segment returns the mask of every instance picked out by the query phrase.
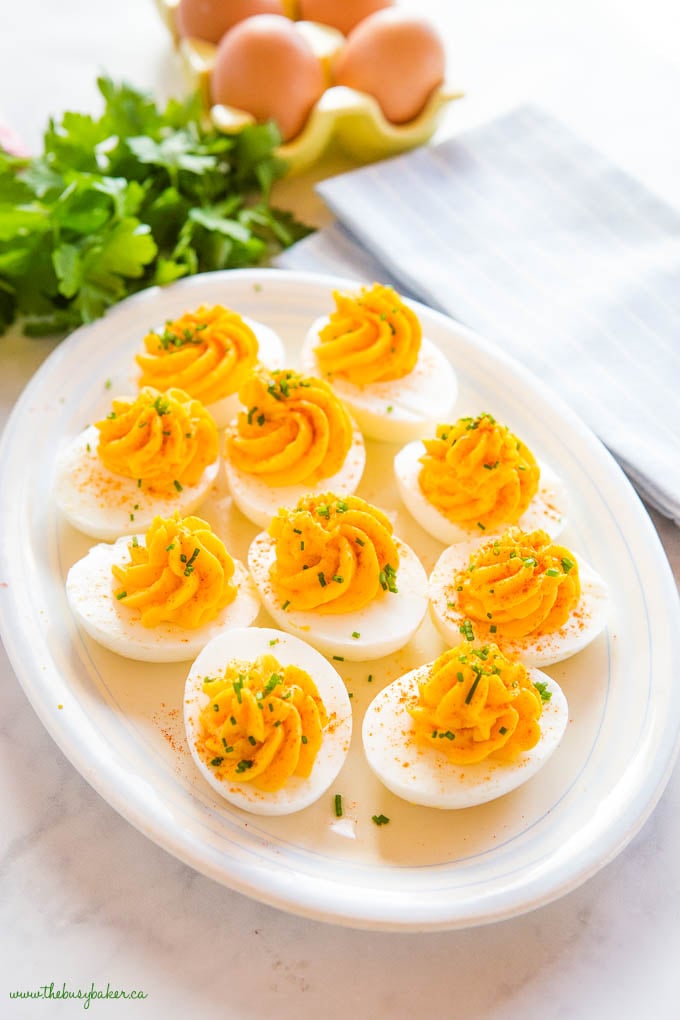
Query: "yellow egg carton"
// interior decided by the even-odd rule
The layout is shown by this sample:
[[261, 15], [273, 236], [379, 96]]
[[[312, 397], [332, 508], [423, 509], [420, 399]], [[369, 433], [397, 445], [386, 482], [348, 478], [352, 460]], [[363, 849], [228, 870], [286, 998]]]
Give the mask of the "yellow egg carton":
[[[321, 62], [328, 86], [312, 110], [302, 131], [294, 138], [278, 147], [277, 154], [288, 163], [290, 172], [299, 172], [316, 163], [333, 140], [352, 157], [361, 162], [369, 162], [395, 155], [423, 144], [430, 139], [439, 125], [443, 111], [451, 102], [462, 97], [463, 93], [445, 84], [435, 90], [418, 116], [407, 123], [394, 124], [386, 119], [377, 101], [370, 95], [352, 88], [332, 84], [331, 67], [333, 60], [346, 40], [343, 34], [332, 27], [308, 21], [295, 21], [295, 26], [305, 37]], [[172, 35], [192, 86], [199, 90], [214, 126], [225, 133], [237, 132], [255, 121], [249, 113], [232, 107], [211, 104], [210, 83], [217, 48], [214, 44], [192, 37], [181, 38], [177, 30], [176, 15], [179, 0], [155, 0], [162, 18]], [[292, 17], [292, 5], [289, 1], [286, 12]]]

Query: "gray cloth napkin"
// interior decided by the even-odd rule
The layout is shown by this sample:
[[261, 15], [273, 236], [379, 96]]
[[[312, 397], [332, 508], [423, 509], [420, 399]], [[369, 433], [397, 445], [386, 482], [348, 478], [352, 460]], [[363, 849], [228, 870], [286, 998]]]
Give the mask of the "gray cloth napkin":
[[390, 282], [403, 292], [447, 313], [502, 346], [555, 388], [603, 440], [648, 502], [680, 524], [680, 215], [545, 113], [533, 107], [523, 107], [454, 139], [329, 179], [317, 188], [340, 222], [302, 241], [276, 260], [281, 267], [330, 272], [368, 281]]

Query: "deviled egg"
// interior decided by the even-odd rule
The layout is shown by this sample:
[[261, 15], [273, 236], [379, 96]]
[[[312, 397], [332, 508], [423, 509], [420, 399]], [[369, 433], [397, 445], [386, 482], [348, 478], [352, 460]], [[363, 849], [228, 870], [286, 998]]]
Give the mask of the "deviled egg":
[[427, 576], [415, 552], [393, 535], [392, 524], [383, 512], [357, 496], [329, 494], [304, 497], [293, 510], [281, 509], [266, 531], [255, 538], [249, 550], [248, 563], [265, 608], [280, 627], [289, 632], [299, 634], [323, 652], [341, 660], [371, 660], [385, 656], [404, 646], [417, 631], [427, 610]]
[[496, 539], [454, 545], [442, 553], [431, 574], [429, 585], [432, 617], [437, 628], [448, 643], [453, 644], [463, 635], [469, 640], [493, 641], [507, 654], [520, 658], [527, 665], [548, 665], [570, 657], [592, 642], [605, 627], [609, 611], [609, 598], [605, 582], [582, 558], [563, 546], [554, 544], [546, 532], [539, 530], [527, 533], [513, 527]]
[[202, 306], [175, 319], [166, 321], [162, 330], [150, 331], [143, 339], [143, 351], [136, 355], [135, 361], [140, 370], [139, 387], [149, 386], [162, 391], [172, 388], [179, 388], [202, 402], [220, 429], [225, 427], [238, 411], [238, 390], [249, 373], [259, 362], [270, 369], [282, 367], [285, 357], [283, 344], [277, 333], [267, 326], [220, 305]]
[[352, 730], [351, 705], [344, 683], [332, 665], [302, 640], [274, 629], [246, 628], [218, 636], [205, 647], [192, 666], [185, 687], [184, 719], [188, 743], [196, 766], [214, 790], [235, 806], [257, 814], [282, 815], [301, 810], [317, 800], [337, 777], [348, 753]]
[[323, 492], [328, 489], [351, 493], [358, 487], [365, 465], [365, 450], [363, 438], [344, 406], [326, 382], [288, 370], [270, 372], [259, 371], [250, 374], [241, 387], [238, 395], [244, 407], [226, 433], [225, 466], [230, 490], [235, 503], [244, 515], [261, 527], [267, 526], [279, 507], [293, 507], [303, 495]]
[[75, 528], [95, 538], [111, 539], [145, 530], [157, 515], [167, 516], [176, 511], [183, 515], [193, 512], [207, 496], [217, 476], [219, 467], [219, 439], [215, 422], [200, 401], [189, 397], [183, 390], [171, 389], [163, 393], [147, 386], [135, 397], [114, 399], [109, 415], [77, 436], [61, 451], [56, 470], [55, 498], [63, 515]]
[[457, 379], [451, 364], [435, 344], [423, 337], [419, 319], [410, 306], [390, 287], [375, 284], [358, 292], [335, 292], [336, 309], [330, 316], [319, 319], [312, 325], [303, 344], [302, 362], [305, 372], [328, 380], [339, 397], [343, 400], [366, 437], [393, 442], [404, 442], [422, 435], [449, 416], [457, 397]]
[[438, 424], [435, 437], [410, 442], [395, 456], [394, 469], [400, 496], [410, 513], [429, 534], [447, 545], [470, 540], [482, 533], [487, 536], [501, 533], [514, 524], [526, 531], [541, 528], [555, 538], [566, 524], [567, 492], [559, 477], [545, 465], [539, 464], [526, 444], [487, 412], [474, 417], [464, 417], [452, 424]]
[[212, 637], [230, 628], [247, 626], [254, 621], [259, 611], [257, 592], [245, 567], [232, 558], [208, 523], [197, 517], [156, 519], [146, 533], [95, 546], [69, 570], [66, 585], [68, 601], [78, 623], [98, 643], [124, 657], [151, 662], [185, 661], [194, 657]]
[[372, 771], [391, 792], [408, 802], [443, 809], [468, 808], [498, 798], [526, 782], [540, 770], [561, 741], [568, 721], [568, 705], [558, 684], [547, 675], [508, 658], [493, 644], [476, 647], [466, 641], [442, 654], [435, 662], [416, 668], [385, 687], [370, 704], [364, 716], [362, 735], [365, 754]]

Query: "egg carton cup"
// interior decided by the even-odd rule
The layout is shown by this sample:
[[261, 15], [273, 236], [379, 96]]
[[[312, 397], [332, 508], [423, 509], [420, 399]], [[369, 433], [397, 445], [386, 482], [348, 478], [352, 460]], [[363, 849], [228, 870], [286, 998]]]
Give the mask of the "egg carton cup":
[[[276, 149], [276, 155], [287, 162], [290, 173], [300, 172], [317, 162], [332, 142], [338, 144], [346, 153], [359, 162], [368, 162], [393, 156], [426, 143], [438, 128], [444, 111], [452, 101], [462, 98], [462, 92], [445, 83], [434, 91], [417, 117], [406, 123], [395, 124], [387, 120], [374, 96], [346, 86], [331, 84], [331, 62], [346, 38], [341, 33], [331, 27], [311, 22], [296, 21], [295, 26], [307, 39], [322, 65], [328, 86], [311, 111], [303, 129], [299, 134]], [[252, 115], [242, 110], [211, 102], [210, 81], [217, 49], [214, 44], [192, 37], [179, 38], [176, 24], [176, 10], [180, 0], [156, 0], [156, 4], [177, 46], [189, 81], [200, 93], [211, 121], [217, 130], [226, 133], [236, 133], [256, 121]]]

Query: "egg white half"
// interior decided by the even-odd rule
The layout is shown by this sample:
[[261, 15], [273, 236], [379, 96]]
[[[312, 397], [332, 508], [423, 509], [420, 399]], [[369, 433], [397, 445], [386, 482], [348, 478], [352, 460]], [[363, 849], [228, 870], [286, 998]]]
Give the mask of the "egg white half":
[[[151, 628], [142, 625], [138, 611], [117, 601], [113, 591], [120, 587], [112, 573], [112, 566], [129, 562], [129, 538], [120, 538], [112, 544], [101, 543], [91, 548], [86, 556], [72, 566], [67, 576], [66, 591], [69, 603], [78, 623], [95, 641], [121, 656], [141, 661], [158, 662], [178, 662], [193, 659], [211, 639], [228, 629], [247, 626], [255, 620], [260, 607], [256, 589], [245, 567], [236, 560], [233, 582], [238, 588], [236, 598], [213, 620], [198, 629], [185, 628], [167, 622]], [[140, 545], [144, 545], [144, 535], [136, 537]]]
[[[422, 465], [419, 460], [426, 452], [421, 440], [416, 440], [403, 447], [394, 459], [394, 471], [400, 496], [407, 509], [424, 530], [445, 545], [468, 541], [478, 536], [478, 529], [462, 527], [449, 519], [427, 500], [418, 481]], [[553, 539], [566, 527], [567, 492], [562, 480], [547, 466], [541, 463], [539, 488], [526, 511], [516, 524], [525, 532], [543, 528]], [[485, 539], [501, 534], [510, 526], [509, 522], [494, 529], [487, 529], [484, 533]]]
[[403, 647], [417, 631], [427, 611], [427, 575], [415, 553], [400, 540], [396, 540], [400, 561], [396, 579], [397, 593], [386, 592], [362, 609], [355, 612], [335, 615], [309, 611], [283, 610], [280, 597], [274, 590], [270, 578], [270, 568], [275, 560], [275, 541], [268, 533], [261, 533], [252, 542], [248, 555], [248, 564], [264, 606], [277, 624], [290, 633], [298, 634], [325, 654], [352, 661], [368, 661], [388, 655]]
[[[500, 626], [498, 632], [489, 635], [488, 640], [495, 642], [506, 655], [521, 660], [525, 665], [544, 666], [559, 662], [581, 651], [599, 635], [606, 625], [610, 609], [610, 602], [606, 583], [576, 552], [581, 587], [581, 597], [570, 617], [562, 627], [548, 634], [511, 640], [504, 638]], [[458, 609], [454, 581], [456, 573], [467, 566], [471, 556], [486, 539], [452, 546], [441, 554], [430, 576], [429, 585], [431, 616], [437, 628], [445, 640], [453, 647], [462, 639], [460, 628], [466, 617]]]
[[[320, 654], [299, 638], [268, 628], [249, 628], [235, 630], [219, 635], [206, 646], [193, 664], [186, 682], [184, 704], [184, 717], [187, 739], [195, 764], [212, 788], [229, 802], [247, 811], [262, 815], [283, 815], [302, 810], [320, 798], [340, 772], [349, 749], [352, 731], [352, 717], [351, 704], [343, 681], [331, 664]], [[219, 675], [231, 659], [252, 661], [261, 655], [271, 653], [282, 666], [295, 665], [306, 671], [314, 681], [330, 721], [324, 731], [321, 745], [309, 777], [291, 777], [281, 790], [270, 792], [258, 791], [251, 783], [223, 782], [197, 752], [196, 743], [200, 734], [199, 713], [209, 699], [200, 688], [205, 677]]]
[[280, 507], [294, 508], [302, 496], [310, 494], [316, 495], [331, 491], [349, 495], [355, 492], [360, 482], [365, 466], [366, 456], [363, 438], [358, 428], [354, 427], [352, 442], [343, 465], [338, 472], [313, 484], [305, 483], [287, 486], [270, 486], [260, 476], [248, 474], [235, 467], [229, 460], [225, 458], [225, 466], [230, 492], [238, 509], [249, 519], [261, 527], [267, 527]]
[[[423, 337], [417, 362], [412, 372], [400, 379], [358, 386], [339, 376], [329, 380], [334, 392], [344, 401], [365, 437], [391, 442], [407, 442], [433, 430], [439, 422], [449, 419], [457, 398], [458, 388], [457, 377], [450, 362], [434, 343]], [[325, 316], [313, 324], [304, 340], [301, 355], [303, 371], [323, 379], [315, 352], [319, 342], [319, 333], [330, 320]]]
[[[274, 330], [264, 324], [245, 316], [241, 316], [242, 320], [254, 333], [258, 342], [258, 361], [269, 369], [279, 369], [284, 367], [286, 359], [285, 349], [282, 340]], [[205, 405], [206, 409], [213, 417], [219, 429], [225, 428], [238, 412], [241, 406], [236, 392], [210, 404]], [[141, 372], [137, 371], [134, 376], [133, 382], [136, 388], [140, 386]], [[155, 327], [154, 332], [162, 334], [165, 327]]]
[[514, 762], [509, 763], [488, 759], [479, 763], [462, 765], [449, 762], [444, 754], [416, 742], [413, 720], [406, 709], [418, 699], [418, 683], [427, 680], [431, 663], [407, 673], [383, 689], [370, 704], [364, 716], [362, 732], [364, 750], [368, 764], [379, 780], [395, 795], [412, 803], [440, 809], [459, 809], [472, 807], [503, 796], [529, 780], [543, 767], [562, 739], [568, 720], [567, 702], [558, 684], [547, 675], [536, 669], [528, 669], [532, 683], [543, 682], [551, 695], [550, 700], [544, 703], [540, 720], [541, 736], [535, 747], [520, 754]]
[[137, 534], [150, 526], [155, 516], [170, 517], [176, 510], [184, 517], [194, 512], [207, 496], [218, 475], [220, 460], [208, 466], [197, 484], [162, 494], [144, 485], [139, 487], [136, 480], [112, 473], [102, 462], [97, 454], [99, 431], [95, 426], [89, 426], [62, 450], [56, 466], [55, 499], [63, 515], [76, 529], [94, 538], [111, 540], [120, 536]]

